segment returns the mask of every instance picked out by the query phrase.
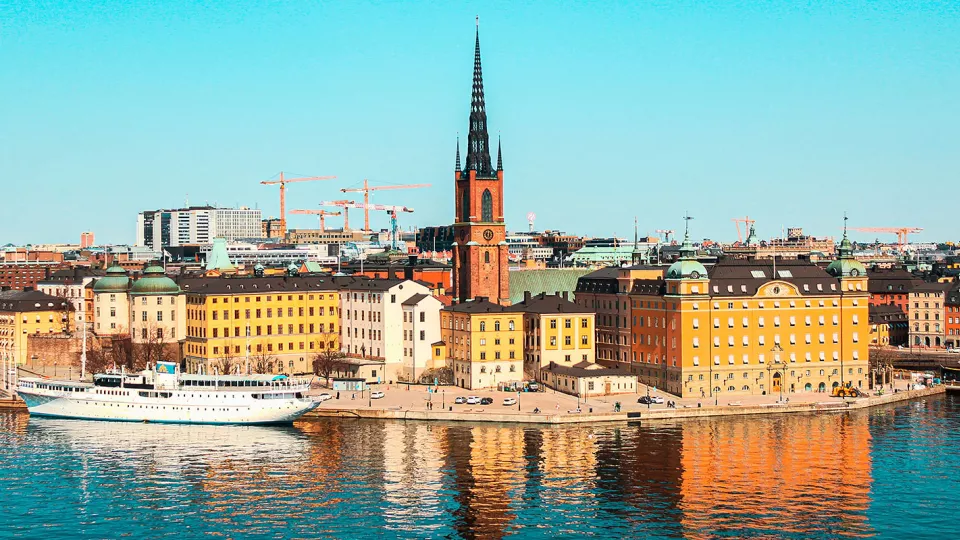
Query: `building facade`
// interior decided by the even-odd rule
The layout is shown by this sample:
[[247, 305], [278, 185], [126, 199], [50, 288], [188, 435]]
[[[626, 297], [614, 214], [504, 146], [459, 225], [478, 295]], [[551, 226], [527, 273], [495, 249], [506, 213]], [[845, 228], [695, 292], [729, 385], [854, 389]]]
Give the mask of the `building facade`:
[[129, 290], [132, 282], [126, 270], [118, 265], [108, 268], [104, 277], [97, 279], [93, 286], [93, 304], [94, 314], [92, 319], [94, 334], [98, 336], [124, 336], [130, 334], [130, 307]]
[[595, 313], [569, 300], [566, 293], [550, 295], [544, 293], [533, 295], [527, 293], [522, 301], [511, 306], [510, 310], [522, 313], [524, 335], [523, 346], [524, 376], [529, 379], [538, 380], [543, 367], [552, 364], [569, 367], [584, 363], [593, 364], [595, 360]]
[[869, 329], [867, 280], [863, 266], [853, 258], [847, 239], [841, 246], [841, 257], [825, 270], [805, 260], [775, 260], [754, 260], [722, 259], [708, 271], [696, 258], [692, 245], [685, 239], [680, 258], [661, 278], [634, 280], [631, 296], [632, 353], [627, 367], [644, 383], [684, 397], [718, 398], [722, 395], [781, 394], [805, 391], [824, 391], [848, 383], [861, 388], [867, 382]]
[[224, 238], [231, 241], [247, 238], [261, 238], [263, 229], [261, 221], [261, 210], [242, 207], [235, 209], [204, 206], [164, 210], [145, 211], [138, 214], [137, 223], [136, 245], [149, 247], [154, 250], [190, 244], [210, 244], [214, 238]]
[[496, 388], [500, 385], [511, 385], [520, 383], [523, 379], [523, 316], [521, 311], [512, 310], [481, 297], [444, 308], [440, 313], [442, 342], [434, 346], [435, 354], [445, 356], [444, 362], [452, 369], [456, 386], [467, 389]]
[[944, 348], [946, 340], [946, 294], [952, 285], [948, 283], [923, 283], [915, 286], [909, 295], [910, 345], [917, 347]]
[[[417, 282], [400, 279], [339, 278], [340, 301], [341, 347], [348, 360], [374, 361], [382, 364], [377, 376], [384, 382], [407, 380], [412, 380], [414, 360], [427, 363], [431, 355], [428, 345], [436, 341], [440, 304], [429, 299], [431, 292], [429, 287]], [[417, 328], [403, 321], [414, 313]], [[405, 332], [415, 331], [414, 340], [405, 339]], [[422, 356], [410, 356], [409, 348], [416, 348]], [[419, 339], [420, 331], [424, 332], [424, 340]]]
[[53, 296], [35, 290], [21, 291], [0, 291], [0, 354], [3, 358], [4, 365], [9, 366], [11, 362], [21, 366], [27, 364], [28, 354], [28, 337], [32, 335], [52, 335], [72, 332], [75, 327], [72, 322], [73, 316], [73, 305], [66, 299]]
[[184, 354], [187, 371], [194, 373], [236, 372], [277, 373], [313, 373], [313, 356], [327, 350], [339, 350], [340, 342], [338, 313], [339, 301], [336, 282], [328, 276], [273, 276], [269, 277], [205, 278], [182, 280], [185, 303], [186, 332]]
[[455, 241], [453, 245], [453, 301], [460, 302], [482, 296], [501, 304], [509, 304], [508, 252], [503, 209], [503, 170], [499, 144], [496, 170], [492, 165], [490, 153], [481, 65], [479, 35], [477, 31], [473, 80], [473, 86], [465, 168], [461, 171], [459, 141], [457, 145], [455, 173], [455, 206], [456, 214], [454, 228]]

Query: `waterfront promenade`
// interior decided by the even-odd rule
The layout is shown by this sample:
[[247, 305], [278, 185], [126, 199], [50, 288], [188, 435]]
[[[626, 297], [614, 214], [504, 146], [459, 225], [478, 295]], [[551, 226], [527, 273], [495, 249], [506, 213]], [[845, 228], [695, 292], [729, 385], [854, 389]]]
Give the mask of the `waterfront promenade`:
[[[646, 395], [645, 387], [639, 393], [579, 400], [575, 397], [552, 391], [519, 393], [519, 404], [503, 406], [504, 398], [518, 398], [518, 394], [491, 390], [470, 391], [452, 387], [443, 387], [440, 393], [428, 393], [423, 386], [383, 385], [376, 389], [384, 392], [384, 398], [370, 399], [367, 393], [340, 393], [340, 398], [327, 400], [303, 419], [330, 417], [381, 419], [558, 424], [609, 422], [636, 420], [671, 419], [808, 412], [829, 412], [859, 409], [944, 393], [947, 387], [941, 386], [919, 390], [907, 390], [907, 381], [897, 381], [893, 390], [885, 390], [884, 395], [861, 398], [835, 398], [823, 393], [807, 393], [785, 394], [782, 402], [779, 396], [727, 396], [707, 399], [679, 398], [651, 390], [651, 395], [659, 395], [677, 404], [674, 409], [662, 404], [646, 405], [637, 403], [638, 397]], [[457, 396], [491, 397], [495, 402], [488, 405], [455, 404]], [[622, 410], [615, 412], [614, 406], [619, 401]], [[336, 396], [337, 392], [323, 391]]]

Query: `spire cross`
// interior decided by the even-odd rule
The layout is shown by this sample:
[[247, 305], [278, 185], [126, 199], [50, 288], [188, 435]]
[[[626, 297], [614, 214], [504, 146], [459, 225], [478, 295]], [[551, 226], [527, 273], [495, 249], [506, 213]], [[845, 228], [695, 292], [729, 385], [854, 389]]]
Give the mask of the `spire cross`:
[[638, 249], [638, 221], [636, 215], [634, 218], [634, 237], [635, 235], [634, 242], [634, 250]]
[[848, 217], [845, 210], [843, 219], [844, 221], [844, 238], [848, 237], [847, 236], [847, 222], [849, 218]]
[[687, 214], [689, 213], [685, 213], [684, 217], [685, 223], [685, 233], [684, 240], [686, 243], [689, 239], [689, 221], [693, 219], [695, 219]]

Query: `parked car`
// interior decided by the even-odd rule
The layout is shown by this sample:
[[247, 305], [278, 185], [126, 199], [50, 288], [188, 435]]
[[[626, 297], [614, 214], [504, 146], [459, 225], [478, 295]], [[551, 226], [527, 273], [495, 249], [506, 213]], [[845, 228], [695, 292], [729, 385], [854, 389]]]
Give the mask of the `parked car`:
[[484, 397], [480, 399], [480, 404], [483, 405], [489, 405], [493, 404], [493, 399], [489, 397]]
[[332, 397], [329, 393], [322, 393], [317, 397], [318, 401], [322, 402], [333, 398]]
[[517, 402], [516, 398], [505, 398], [503, 401], [503, 405], [506, 406], [516, 405], [518, 403]]
[[466, 402], [468, 404], [479, 404], [480, 402], [480, 398], [476, 396], [471, 396], [467, 397]]
[[960, 354], [960, 348], [954, 348], [946, 350], [949, 353]]
[[664, 404], [665, 402], [664, 398], [661, 396], [653, 396], [651, 397], [653, 405], [654, 404]]
[[528, 387], [529, 391], [533, 391], [534, 392], [539, 391], [539, 384], [535, 382], [529, 382]]
[[384, 397], [384, 392], [380, 391], [375, 391], [370, 394], [371, 399], [380, 399]]
[[652, 398], [648, 396], [642, 396], [636, 401], [640, 404], [652, 404], [653, 402]]
[[457, 398], [456, 396], [455, 403], [458, 404], [466, 404], [467, 402], [467, 398], [462, 396], [458, 396]]

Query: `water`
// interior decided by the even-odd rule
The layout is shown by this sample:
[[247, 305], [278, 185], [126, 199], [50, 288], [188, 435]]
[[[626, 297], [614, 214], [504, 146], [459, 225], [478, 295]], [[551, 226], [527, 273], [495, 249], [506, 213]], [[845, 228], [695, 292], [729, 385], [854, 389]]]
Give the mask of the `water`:
[[25, 414], [0, 412], [0, 538], [190, 538], [210, 535], [225, 538], [502, 538], [608, 538], [821, 537], [948, 538], [960, 528], [951, 510], [960, 485], [955, 469], [955, 451], [960, 445], [960, 398], [941, 397], [854, 413], [690, 421], [664, 424], [549, 427], [384, 422], [334, 419], [280, 428], [142, 425], [28, 418]]

